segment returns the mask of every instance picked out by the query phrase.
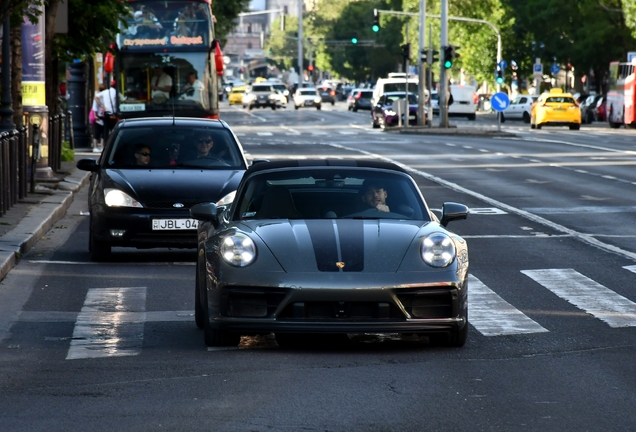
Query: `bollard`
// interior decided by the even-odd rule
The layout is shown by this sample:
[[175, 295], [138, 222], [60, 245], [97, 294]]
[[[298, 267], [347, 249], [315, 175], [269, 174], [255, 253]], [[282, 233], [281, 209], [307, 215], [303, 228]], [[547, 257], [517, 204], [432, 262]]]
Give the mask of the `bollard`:
[[13, 130], [10, 134], [8, 145], [9, 161], [10, 206], [14, 206], [17, 203], [18, 197], [19, 174], [18, 169], [18, 136], [19, 134], [17, 130]]
[[6, 192], [8, 188], [8, 181], [7, 183], [8, 174], [4, 157], [4, 153], [5, 143], [7, 141], [8, 133], [3, 131], [0, 135], [0, 216], [4, 215], [8, 209], [6, 198]]
[[39, 158], [40, 146], [40, 129], [38, 124], [33, 124], [32, 128], [33, 132], [31, 137], [32, 141], [31, 152], [31, 172], [30, 189], [30, 193], [35, 193], [36, 164]]
[[21, 199], [25, 198], [27, 195], [27, 191], [28, 179], [27, 175], [28, 155], [28, 146], [27, 127], [23, 126], [18, 129], [19, 136], [18, 141], [18, 159], [19, 181], [19, 194], [18, 198]]

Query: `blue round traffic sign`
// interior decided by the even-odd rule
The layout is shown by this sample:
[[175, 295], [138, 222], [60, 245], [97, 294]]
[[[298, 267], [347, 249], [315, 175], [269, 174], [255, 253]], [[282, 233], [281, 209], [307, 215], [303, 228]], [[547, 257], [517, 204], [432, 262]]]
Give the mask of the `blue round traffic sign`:
[[490, 100], [492, 108], [497, 111], [503, 111], [510, 105], [510, 100], [507, 94], [502, 92], [498, 92], [493, 95]]
[[560, 70], [560, 66], [556, 63], [552, 65], [550, 69], [551, 73], [556, 75], [557, 74], [558, 74]]
[[508, 65], [506, 60], [501, 60], [498, 64], [501, 69], [503, 70], [507, 68], [507, 64]]

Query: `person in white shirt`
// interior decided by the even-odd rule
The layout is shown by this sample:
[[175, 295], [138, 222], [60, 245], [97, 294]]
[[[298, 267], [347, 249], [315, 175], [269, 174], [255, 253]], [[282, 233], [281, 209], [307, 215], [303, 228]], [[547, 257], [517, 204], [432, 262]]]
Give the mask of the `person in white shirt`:
[[187, 84], [183, 88], [181, 99], [190, 100], [196, 101], [201, 104], [204, 90], [204, 84], [199, 80], [198, 80], [196, 72], [190, 72], [187, 77]]
[[153, 72], [153, 76], [151, 79], [151, 95], [153, 102], [158, 103], [162, 103], [166, 102], [169, 98], [172, 87], [172, 77], [164, 72], [160, 66], [156, 66]]
[[115, 127], [116, 121], [112, 122], [109, 118], [109, 114], [114, 115], [116, 111], [117, 93], [115, 86], [115, 81], [113, 80], [110, 87], [96, 94], [94, 99], [103, 114], [104, 126], [103, 140], [106, 140], [110, 132]]

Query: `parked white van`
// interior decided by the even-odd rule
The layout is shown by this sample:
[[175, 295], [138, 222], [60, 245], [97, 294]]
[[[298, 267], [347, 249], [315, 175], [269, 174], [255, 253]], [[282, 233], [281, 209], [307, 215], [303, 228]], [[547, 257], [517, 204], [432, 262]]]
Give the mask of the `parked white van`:
[[[406, 77], [404, 73], [390, 73], [388, 78], [379, 78], [374, 88], [371, 102], [373, 107], [376, 105], [382, 95], [389, 92], [398, 92], [406, 90]], [[419, 81], [417, 76], [409, 76], [408, 85], [410, 93], [418, 94], [418, 85]], [[424, 93], [426, 100], [428, 97], [428, 92], [426, 89]]]
[[453, 98], [453, 102], [449, 107], [449, 115], [456, 116], [465, 116], [470, 120], [476, 120], [476, 113], [478, 97], [476, 90], [476, 87], [468, 85], [459, 85], [453, 84], [449, 86], [451, 94]]

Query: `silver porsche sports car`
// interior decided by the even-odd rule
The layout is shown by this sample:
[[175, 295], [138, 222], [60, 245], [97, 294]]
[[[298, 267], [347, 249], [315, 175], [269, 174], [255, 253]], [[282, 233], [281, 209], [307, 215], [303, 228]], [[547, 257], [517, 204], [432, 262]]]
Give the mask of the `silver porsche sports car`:
[[237, 345], [241, 335], [274, 333], [280, 345], [288, 345], [302, 334], [347, 333], [390, 333], [428, 335], [431, 342], [439, 345], [464, 346], [468, 329], [467, 280], [469, 262], [466, 240], [444, 228], [451, 220], [466, 219], [469, 209], [462, 204], [444, 203], [439, 219], [428, 207], [414, 180], [400, 167], [385, 162], [341, 160], [299, 160], [255, 163], [246, 171], [232, 203], [201, 203], [190, 208], [191, 216], [198, 220], [198, 255], [196, 275], [195, 315], [197, 325], [203, 329], [207, 346]]

